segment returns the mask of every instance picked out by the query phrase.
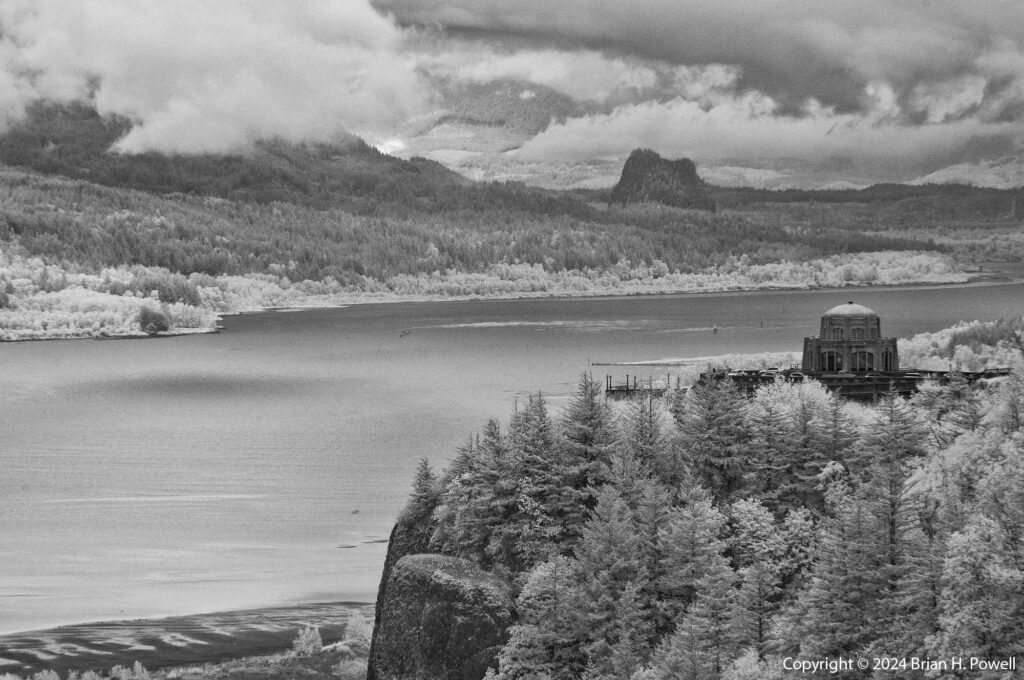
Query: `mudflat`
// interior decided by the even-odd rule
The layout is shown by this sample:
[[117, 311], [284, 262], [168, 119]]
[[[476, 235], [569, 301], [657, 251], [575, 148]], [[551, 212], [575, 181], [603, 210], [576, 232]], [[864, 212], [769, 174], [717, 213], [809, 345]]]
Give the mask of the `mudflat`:
[[277, 653], [289, 649], [299, 630], [308, 625], [318, 627], [325, 645], [341, 639], [352, 615], [373, 618], [373, 604], [360, 602], [331, 602], [150, 619], [79, 624], [0, 636], [0, 673], [29, 674], [45, 669], [52, 669], [63, 676], [68, 670], [108, 670], [116, 665], [130, 666], [137, 661], [150, 670], [174, 666], [213, 663], [235, 658]]

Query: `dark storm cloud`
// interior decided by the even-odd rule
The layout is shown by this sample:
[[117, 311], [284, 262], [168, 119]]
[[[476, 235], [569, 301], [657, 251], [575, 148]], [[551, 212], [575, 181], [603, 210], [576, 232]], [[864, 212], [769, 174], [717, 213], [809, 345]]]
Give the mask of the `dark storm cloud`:
[[580, 104], [574, 118], [552, 114], [549, 126], [510, 156], [539, 166], [574, 159], [620, 160], [638, 145], [707, 162], [770, 168], [773, 161], [795, 158], [828, 169], [840, 162], [889, 176], [931, 173], [946, 164], [991, 161], [1024, 149], [1024, 3], [1011, 0], [516, 0], [0, 0], [0, 123], [17, 118], [34, 99], [91, 100], [100, 112], [124, 114], [137, 122], [117, 150], [194, 153], [234, 150], [270, 136], [293, 141], [327, 141], [347, 130], [395, 151], [443, 117], [446, 103], [437, 84], [522, 81], [522, 97], [532, 96], [531, 83], [558, 91]]
[[395, 14], [400, 22], [478, 31], [489, 31], [581, 41], [589, 45], [682, 64], [726, 63], [743, 67], [741, 85], [769, 93], [786, 109], [795, 110], [809, 97], [842, 111], [863, 110], [868, 104], [863, 91], [869, 83], [885, 83], [908, 105], [920, 84], [939, 84], [976, 74], [993, 83], [990, 95], [1000, 102], [1007, 89], [995, 81], [1008, 78], [1015, 82], [1019, 76], [999, 64], [1020, 55], [1024, 33], [1024, 4], [1002, 0], [890, 0], [778, 0], [635, 0], [628, 2], [600, 0], [523, 0], [513, 3], [496, 0], [375, 0], [375, 6]]

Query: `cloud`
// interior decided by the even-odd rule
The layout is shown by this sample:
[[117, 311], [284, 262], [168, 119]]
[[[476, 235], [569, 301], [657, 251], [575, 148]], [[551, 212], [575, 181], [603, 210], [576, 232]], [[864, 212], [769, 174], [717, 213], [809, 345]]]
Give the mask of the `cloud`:
[[552, 88], [581, 102], [632, 101], [650, 94], [675, 69], [671, 65], [650, 63], [646, 60], [609, 56], [594, 50], [570, 50], [555, 48], [505, 48], [489, 43], [448, 38], [443, 44], [434, 43], [416, 57], [420, 66], [432, 75], [441, 78], [467, 82], [484, 83], [507, 79], [523, 80]]
[[21, 114], [29, 101], [41, 98], [63, 101], [91, 98], [100, 112], [122, 114], [136, 121], [134, 129], [116, 145], [120, 151], [213, 152], [237, 150], [260, 138], [277, 137], [292, 141], [327, 141], [346, 131], [369, 136], [386, 136], [389, 130], [425, 110], [431, 94], [402, 50], [403, 32], [364, 0], [292, 0], [286, 3], [239, 0], [4, 0], [0, 5], [0, 115], [8, 120]]
[[[686, 156], [703, 163], [721, 164], [740, 160], [766, 162], [781, 160], [813, 163], [821, 167], [855, 166], [886, 180], [931, 170], [958, 159], [1022, 145], [1022, 129], [1015, 123], [984, 123], [973, 118], [933, 125], [908, 126], [879, 114], [839, 113], [828, 107], [811, 108], [799, 116], [779, 115], [777, 104], [763, 95], [750, 93], [708, 108], [681, 97], [668, 102], [646, 102], [620, 107], [611, 112], [573, 119], [550, 127], [523, 145], [515, 154], [526, 161], [566, 161], [605, 157], [622, 157], [636, 147], [652, 147], [669, 156]], [[886, 94], [883, 90], [877, 110], [885, 111]]]
[[945, 166], [994, 159], [1021, 150], [1024, 115], [1024, 3], [1007, 0], [633, 0], [627, 3], [604, 0], [212, 0], [0, 0], [0, 126], [20, 116], [33, 99], [91, 100], [100, 112], [121, 114], [135, 121], [134, 129], [116, 145], [118, 150], [189, 153], [236, 151], [261, 138], [326, 142], [347, 131], [397, 150], [396, 141], [436, 119], [440, 101], [430, 85], [440, 80], [479, 83], [513, 79], [565, 93], [591, 114], [552, 125], [515, 154], [524, 164], [623, 157], [638, 145], [727, 166], [773, 168], [788, 158], [823, 167], [860, 166], [879, 177], [919, 176]]
[[[921, 83], [954, 83], [965, 76], [976, 75], [987, 79], [986, 97], [1006, 92], [1006, 84], [994, 82], [995, 75], [985, 66], [1021, 56], [1024, 39], [1024, 4], [1005, 0], [792, 0], [769, 2], [762, 0], [634, 0], [625, 3], [602, 0], [521, 0], [515, 4], [500, 0], [374, 0], [377, 6], [393, 13], [405, 23], [441, 26], [457, 30], [581, 42], [592, 48], [686, 65], [725, 64], [741, 67], [744, 87], [766, 92], [789, 112], [797, 111], [811, 98], [844, 112], [864, 109], [864, 88], [871, 83], [886, 83], [903, 105]], [[1023, 75], [1005, 70], [1004, 77], [1016, 83]]]
[[684, 95], [691, 99], [702, 100], [733, 90], [737, 87], [741, 72], [739, 68], [718, 64], [689, 66], [635, 56], [610, 54], [592, 49], [509, 45], [507, 41], [490, 42], [446, 36], [444, 42], [434, 41], [420, 48], [415, 57], [421, 68], [434, 77], [467, 82], [484, 83], [507, 79], [516, 79], [550, 87], [576, 100], [608, 106], [653, 99]]

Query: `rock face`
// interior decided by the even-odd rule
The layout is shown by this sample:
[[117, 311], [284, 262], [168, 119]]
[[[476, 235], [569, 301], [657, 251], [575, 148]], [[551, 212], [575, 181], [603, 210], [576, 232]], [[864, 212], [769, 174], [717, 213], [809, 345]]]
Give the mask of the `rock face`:
[[374, 627], [371, 641], [370, 660], [368, 667], [367, 680], [377, 680], [373, 659], [378, 645], [378, 631], [380, 630], [384, 604], [387, 599], [387, 590], [392, 571], [399, 560], [408, 555], [428, 552], [430, 533], [430, 516], [416, 516], [404, 511], [393, 528], [390, 537], [381, 580], [378, 590], [375, 611]]
[[405, 555], [394, 564], [378, 602], [380, 613], [374, 632], [374, 641], [368, 665], [368, 678], [379, 680], [481, 680], [488, 667], [496, 666], [496, 656], [507, 639], [507, 630], [513, 620], [513, 601], [509, 585], [465, 559], [433, 554]]
[[656, 202], [675, 207], [713, 211], [715, 207], [709, 191], [698, 175], [694, 164], [690, 159], [669, 160], [648, 149], [637, 149], [632, 152], [624, 165], [620, 179], [612, 191], [611, 203]]

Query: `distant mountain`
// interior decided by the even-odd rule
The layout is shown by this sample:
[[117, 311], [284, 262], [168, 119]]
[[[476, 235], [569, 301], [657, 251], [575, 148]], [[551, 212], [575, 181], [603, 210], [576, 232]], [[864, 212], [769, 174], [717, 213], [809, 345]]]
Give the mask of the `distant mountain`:
[[441, 109], [429, 120], [398, 136], [399, 146], [396, 153], [402, 157], [423, 156], [440, 162], [463, 175], [478, 180], [520, 180], [554, 189], [561, 188], [573, 182], [537, 181], [564, 177], [560, 167], [548, 164], [541, 169], [535, 165], [519, 163], [508, 154], [554, 122], [564, 122], [568, 117], [583, 115], [588, 111], [566, 95], [548, 87], [513, 79], [504, 79], [486, 83], [470, 83], [439, 80], [433, 83], [436, 91], [441, 95]]
[[562, 122], [571, 116], [581, 114], [580, 106], [568, 96], [544, 86], [507, 79], [479, 84], [445, 84], [442, 91], [449, 110], [436, 123], [457, 123], [503, 127], [514, 133], [531, 136], [543, 131], [553, 121]]
[[715, 206], [708, 189], [697, 173], [695, 164], [690, 159], [669, 160], [648, 149], [637, 149], [632, 152], [624, 165], [620, 179], [611, 192], [611, 203], [656, 202], [675, 207], [715, 211]]
[[110, 151], [111, 146], [131, 128], [131, 122], [121, 117], [101, 117], [93, 108], [80, 104], [36, 104], [25, 119], [0, 136], [0, 163], [88, 181], [103, 185], [135, 189], [161, 194], [180, 193], [207, 195], [253, 202], [289, 201], [307, 205], [359, 207], [352, 202], [359, 198], [403, 200], [434, 194], [444, 188], [468, 183], [465, 179], [436, 162], [420, 158], [405, 161], [382, 154], [354, 136], [343, 139], [334, 144], [295, 145], [277, 141], [262, 142], [247, 152], [229, 155], [202, 155], [122, 154]]
[[358, 214], [372, 214], [382, 211], [401, 215], [455, 211], [508, 210], [518, 212], [590, 217], [595, 211], [571, 196], [518, 184], [479, 184], [432, 160], [420, 157], [404, 159], [384, 154], [353, 135], [331, 144], [295, 144], [272, 140], [260, 142], [251, 149], [235, 154], [203, 155], [121, 154], [109, 150], [131, 127], [131, 120], [100, 116], [92, 107], [82, 104], [61, 105], [40, 103], [33, 107], [26, 118], [0, 135], [0, 163], [48, 174], [87, 180], [98, 185], [139, 190], [161, 195], [176, 193], [213, 196], [250, 203], [288, 202], [315, 208], [339, 208]]
[[1009, 156], [993, 161], [982, 161], [978, 163], [966, 163], [949, 166], [911, 181], [911, 185], [938, 184], [965, 184], [985, 188], [1007, 189], [1024, 187], [1024, 158]]

